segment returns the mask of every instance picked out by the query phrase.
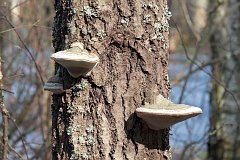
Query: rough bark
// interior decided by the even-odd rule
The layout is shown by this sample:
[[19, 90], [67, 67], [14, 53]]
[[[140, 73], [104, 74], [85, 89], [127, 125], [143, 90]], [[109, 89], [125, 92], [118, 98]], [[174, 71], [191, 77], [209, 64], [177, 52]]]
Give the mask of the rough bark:
[[64, 83], [65, 93], [61, 95], [53, 95], [52, 113], [53, 159], [152, 159], [168, 159], [170, 155], [168, 151], [169, 149], [169, 129], [154, 131], [148, 128], [144, 122], [135, 115], [135, 109], [144, 103], [151, 101], [153, 93], [159, 93], [168, 98], [169, 85], [167, 69], [168, 61], [168, 21], [169, 17], [167, 4], [167, 0], [153, 1], [151, 2], [140, 0], [129, 1], [125, 0], [101, 0], [87, 1], [55, 0], [55, 6], [56, 14], [53, 27], [53, 43], [56, 51], [62, 50], [68, 48], [71, 43], [77, 41], [83, 42], [89, 51], [97, 53], [100, 58], [100, 62], [93, 70], [90, 77], [73, 79], [62, 66], [56, 65], [56, 69], [60, 68]]
[[213, 86], [211, 93], [211, 100], [210, 131], [208, 149], [209, 153], [208, 157], [213, 160], [218, 159], [231, 160], [240, 159], [240, 139], [239, 132], [240, 134], [239, 120], [240, 122], [239, 113], [239, 100], [240, 96], [239, 91], [239, 71], [240, 67], [239, 58], [239, 49], [240, 23], [239, 5], [237, 5], [239, 2], [232, 0], [225, 0], [221, 2], [211, 1], [211, 8], [213, 12], [211, 12], [210, 17], [213, 23], [211, 24], [212, 28], [211, 37], [210, 41], [212, 50], [212, 59], [223, 57], [227, 57], [223, 61], [216, 64], [212, 66], [212, 73], [215, 78], [221, 81], [224, 87], [218, 82], [214, 81], [212, 82]]

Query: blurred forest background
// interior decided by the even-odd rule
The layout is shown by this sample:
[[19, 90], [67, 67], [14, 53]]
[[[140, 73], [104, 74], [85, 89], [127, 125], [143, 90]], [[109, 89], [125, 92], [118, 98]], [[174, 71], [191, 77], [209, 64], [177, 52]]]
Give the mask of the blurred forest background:
[[[197, 117], [178, 124], [172, 127], [170, 133], [170, 139], [172, 150], [174, 160], [234, 159], [240, 158], [240, 113], [240, 89], [239, 85], [240, 79], [240, 0], [203, 0], [199, 1], [193, 0], [186, 0], [176, 1], [170, 0], [168, 1], [172, 16], [170, 23], [170, 46], [169, 77], [172, 87], [171, 100], [178, 103], [183, 103], [200, 107], [203, 109], [204, 114]], [[0, 5], [0, 53], [2, 80], [0, 81], [1, 89], [0, 101], [1, 105], [0, 128], [0, 155], [8, 152], [8, 159], [51, 159], [51, 93], [43, 91], [43, 85], [49, 76], [53, 75], [54, 69], [54, 62], [49, 60], [50, 55], [54, 52], [52, 45], [52, 26], [54, 14], [54, 1], [40, 0], [1, 0]], [[7, 144], [9, 150], [4, 149]]]

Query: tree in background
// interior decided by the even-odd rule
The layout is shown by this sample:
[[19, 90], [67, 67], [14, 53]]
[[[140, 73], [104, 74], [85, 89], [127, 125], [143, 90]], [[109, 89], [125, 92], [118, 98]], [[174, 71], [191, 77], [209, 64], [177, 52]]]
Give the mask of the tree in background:
[[63, 79], [64, 88], [67, 92], [59, 95], [53, 94], [52, 114], [53, 118], [52, 123], [53, 130], [52, 131], [53, 159], [168, 159], [169, 142], [168, 135], [168, 129], [158, 131], [154, 131], [148, 128], [134, 113], [136, 108], [140, 106], [145, 102], [150, 102], [153, 93], [158, 93], [168, 97], [169, 86], [167, 69], [168, 63], [168, 37], [169, 29], [168, 20], [170, 17], [167, 4], [167, 0], [163, 0], [155, 2], [142, 0], [136, 1], [113, 0], [99, 1], [74, 1], [60, 0], [55, 2], [55, 9], [56, 13], [53, 26], [53, 44], [56, 51], [67, 49], [72, 42], [81, 41], [90, 52], [96, 52], [100, 58], [100, 62], [94, 69], [89, 77], [82, 77], [75, 79], [70, 76], [66, 69], [56, 64], [56, 70], [60, 69], [60, 75]]
[[220, 159], [229, 160], [240, 159], [240, 125], [239, 127], [240, 118], [239, 114], [240, 110], [239, 101], [240, 97], [239, 86], [239, 80], [240, 60], [239, 55], [240, 47], [240, 20], [239, 1], [231, 0], [225, 0], [221, 1], [210, 1], [210, 7], [209, 18], [211, 22], [211, 32], [210, 39], [212, 54], [212, 60], [223, 59], [212, 65], [212, 73], [214, 77], [212, 81], [213, 87], [211, 93], [211, 102], [210, 129], [208, 147], [208, 159]]
[[[4, 124], [1, 117], [0, 124], [1, 122], [0, 129], [5, 128], [8, 132], [8, 139], [4, 146], [0, 143], [1, 152], [5, 149], [7, 150], [7, 154], [4, 158], [0, 157], [5, 160], [5, 158], [10, 159], [51, 159], [51, 152], [49, 152], [51, 145], [51, 124], [49, 120], [51, 115], [50, 108], [45, 107], [50, 105], [50, 93], [44, 92], [42, 88], [44, 79], [54, 70], [50, 67], [48, 59], [50, 51], [51, 33], [50, 21], [53, 17], [52, 10], [52, 3], [49, 1], [42, 1], [4, 0], [0, 2], [0, 45], [2, 69], [2, 83], [4, 86], [4, 99], [6, 108], [5, 112], [9, 122], [8, 126]], [[1, 131], [0, 137], [2, 141], [4, 137]]]
[[[2, 117], [2, 133], [0, 135], [1, 142], [0, 143], [0, 158], [4, 160], [7, 159], [8, 151], [8, 118], [7, 114], [8, 114], [6, 107], [6, 105], [4, 103], [4, 99], [3, 82], [2, 65], [2, 64], [3, 46], [0, 46], [0, 105]], [[0, 44], [3, 45], [3, 39], [4, 38], [0, 37]], [[4, 30], [4, 26], [0, 24], [0, 30]], [[0, 6], [0, 10], [4, 10], [4, 8]], [[2, 24], [2, 20], [0, 18], [0, 23]]]

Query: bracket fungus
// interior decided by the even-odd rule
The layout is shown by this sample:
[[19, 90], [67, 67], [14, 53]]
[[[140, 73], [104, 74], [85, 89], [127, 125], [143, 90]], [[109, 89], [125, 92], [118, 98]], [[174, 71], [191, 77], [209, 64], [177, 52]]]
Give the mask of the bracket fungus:
[[44, 85], [44, 90], [47, 90], [52, 92], [56, 94], [60, 94], [64, 92], [63, 85], [63, 80], [59, 75], [59, 69], [57, 73], [57, 74], [49, 78], [48, 80]]
[[89, 74], [94, 67], [96, 66], [99, 61], [99, 57], [94, 53], [90, 53], [86, 50], [84, 48], [82, 43], [78, 42], [74, 42], [73, 44], [72, 42], [70, 49], [69, 49], [62, 51], [57, 52], [51, 55], [51, 58], [56, 62], [60, 64], [66, 68], [71, 76], [75, 78], [76, 78], [82, 75], [83, 76], [89, 75]]
[[170, 127], [172, 125], [198, 115], [202, 113], [202, 111], [200, 108], [187, 105], [183, 104], [176, 104], [163, 97], [162, 95], [157, 95], [159, 96], [156, 96], [154, 104], [146, 104], [141, 107], [137, 108], [136, 111], [137, 116], [143, 119], [147, 124], [149, 128], [154, 130], [158, 130]]

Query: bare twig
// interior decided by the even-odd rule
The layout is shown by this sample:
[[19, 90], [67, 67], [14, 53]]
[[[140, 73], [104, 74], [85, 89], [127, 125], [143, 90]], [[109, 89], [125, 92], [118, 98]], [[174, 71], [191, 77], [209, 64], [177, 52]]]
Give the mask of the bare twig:
[[23, 140], [22, 134], [17, 125], [15, 121], [10, 115], [11, 114], [7, 114], [8, 116], [8, 118], [10, 118], [14, 125], [17, 129], [18, 132], [21, 138], [21, 139], [24, 149], [27, 159], [28, 160], [29, 160], [29, 159], [28, 155], [27, 150], [24, 139]]
[[[21, 154], [19, 154], [9, 143], [8, 145], [8, 151], [9, 155], [11, 151], [12, 152], [17, 156], [19, 160], [24, 160], [24, 159]], [[4, 146], [2, 142], [0, 140], [0, 146]], [[1, 135], [0, 135], [1, 138], [3, 136]]]
[[[205, 73], [212, 79], [216, 82], [221, 86], [223, 87], [225, 91], [231, 95], [235, 102], [237, 106], [239, 113], [240, 111], [240, 106], [235, 95], [231, 92], [232, 91], [228, 89], [222, 82], [212, 75], [204, 70], [197, 62], [196, 63], [194, 57], [193, 59], [191, 58], [190, 57], [187, 51], [185, 44], [183, 40], [182, 35], [177, 25], [173, 19], [172, 18], [173, 23], [175, 26], [179, 35], [184, 51], [187, 59], [193, 64], [194, 64]], [[181, 101], [183, 99], [180, 99], [180, 103]], [[191, 68], [190, 69], [191, 71]], [[185, 83], [186, 85], [186, 82]], [[182, 98], [182, 95], [181, 96]]]
[[193, 24], [190, 18], [188, 10], [186, 6], [186, 0], [183, 0], [179, 1], [181, 4], [182, 9], [184, 14], [184, 16], [189, 27], [197, 40], [198, 41], [199, 41], [201, 37], [198, 31], [195, 29]]
[[8, 145], [9, 151], [10, 151], [17, 155], [18, 157], [18, 159], [23, 160], [24, 160], [24, 159], [21, 154], [20, 154], [10, 145]]
[[13, 31], [17, 29], [25, 28], [28, 27], [32, 28], [33, 27], [45, 27], [43, 26], [38, 25], [36, 24], [40, 21], [39, 20], [37, 21], [36, 22], [32, 24], [28, 24], [15, 27], [14, 28], [12, 27], [8, 29], [0, 31], [0, 34]]
[[33, 56], [33, 55], [24, 42], [20, 36], [15, 28], [15, 27], [8, 19], [0, 10], [1, 15], [4, 17], [5, 17], [5, 21], [13, 28], [18, 38], [28, 53], [31, 58], [31, 59], [33, 62], [40, 78], [42, 83], [43, 86], [44, 84], [44, 82], [42, 77], [41, 72], [38, 66], [34, 57]]
[[0, 88], [1, 91], [3, 91], [13, 94], [15, 93], [13, 92], [3, 88]]
[[[205, 63], [203, 63], [200, 65], [201, 67], [200, 69], [199, 67], [192, 70], [189, 74], [191, 74], [191, 75], [195, 73], [200, 70], [201, 70], [206, 67], [220, 62], [226, 60], [228, 57], [228, 55], [226, 55], [213, 59], [212, 60]], [[183, 75], [179, 77], [176, 77], [178, 78], [174, 80], [176, 81], [171, 83], [173, 83], [173, 85], [182, 80], [186, 79], [187, 77], [187, 75]], [[233, 57], [234, 59], [234, 54]]]

